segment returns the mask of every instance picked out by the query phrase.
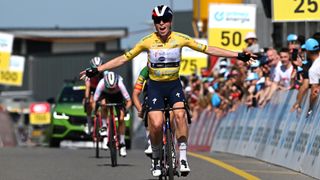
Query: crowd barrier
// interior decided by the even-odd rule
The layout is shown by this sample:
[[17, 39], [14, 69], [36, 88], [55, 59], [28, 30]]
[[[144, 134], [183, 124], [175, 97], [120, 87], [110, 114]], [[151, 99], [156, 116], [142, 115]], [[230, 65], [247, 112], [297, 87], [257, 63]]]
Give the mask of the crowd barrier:
[[234, 112], [229, 113], [220, 120], [216, 119], [214, 114], [206, 111], [202, 112], [197, 121], [191, 124], [189, 134], [189, 143], [191, 148], [196, 148], [213, 151], [226, 152], [255, 158], [292, 169], [320, 179], [320, 161], [319, 157], [320, 141], [320, 114], [318, 113], [320, 109], [320, 103], [319, 98], [311, 115], [307, 118], [307, 112], [309, 105], [309, 95], [304, 99], [302, 112], [290, 112], [290, 109], [295, 101], [297, 93], [296, 90], [283, 92], [277, 92], [268, 104], [263, 108], [252, 108], [242, 105]]

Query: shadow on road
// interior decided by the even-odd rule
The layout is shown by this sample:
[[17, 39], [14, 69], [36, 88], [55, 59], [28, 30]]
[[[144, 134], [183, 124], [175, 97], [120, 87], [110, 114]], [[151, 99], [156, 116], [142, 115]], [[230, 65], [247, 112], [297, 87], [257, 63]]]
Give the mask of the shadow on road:
[[[118, 164], [119, 167], [131, 167], [135, 165], [129, 164]], [[111, 164], [99, 164], [96, 166], [101, 167], [106, 167], [104, 166], [112, 167]]]
[[90, 156], [87, 158], [94, 159], [110, 159], [110, 156], [101, 156], [97, 158], [95, 157], [97, 156]]

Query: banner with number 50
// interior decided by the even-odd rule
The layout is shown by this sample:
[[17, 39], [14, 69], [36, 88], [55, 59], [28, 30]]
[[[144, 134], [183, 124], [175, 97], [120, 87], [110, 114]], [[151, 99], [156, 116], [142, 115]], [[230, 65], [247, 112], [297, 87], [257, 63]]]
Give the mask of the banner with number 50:
[[231, 50], [236, 51], [242, 51], [246, 45], [244, 39], [248, 32], [255, 32], [256, 18], [256, 6], [253, 4], [216, 4], [214, 3], [209, 5], [209, 20], [208, 25], [209, 29], [208, 34], [208, 41], [209, 45]]

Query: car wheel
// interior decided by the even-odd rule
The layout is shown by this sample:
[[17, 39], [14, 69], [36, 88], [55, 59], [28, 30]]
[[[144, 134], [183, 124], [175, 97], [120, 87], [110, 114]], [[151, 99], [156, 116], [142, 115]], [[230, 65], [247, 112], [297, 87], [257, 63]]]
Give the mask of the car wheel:
[[51, 138], [49, 142], [49, 146], [51, 147], [58, 148], [60, 147], [60, 140], [59, 139]]

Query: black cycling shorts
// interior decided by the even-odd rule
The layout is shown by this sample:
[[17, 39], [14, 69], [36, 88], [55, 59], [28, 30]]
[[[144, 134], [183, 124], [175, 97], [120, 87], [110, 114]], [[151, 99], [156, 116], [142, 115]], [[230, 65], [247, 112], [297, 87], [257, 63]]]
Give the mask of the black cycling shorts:
[[121, 103], [124, 105], [122, 106], [124, 109], [125, 105], [124, 107], [125, 103], [125, 100], [120, 90], [119, 92], [114, 94], [102, 92], [102, 93], [99, 98], [99, 101], [103, 99], [107, 100], [106, 101], [106, 103]]
[[161, 109], [165, 107], [164, 98], [167, 98], [168, 102], [171, 108], [175, 103], [180, 102], [185, 102], [185, 98], [180, 79], [178, 79], [173, 81], [164, 82], [149, 80], [149, 82], [147, 92], [148, 96], [147, 103], [149, 107], [149, 110], [157, 110]]

